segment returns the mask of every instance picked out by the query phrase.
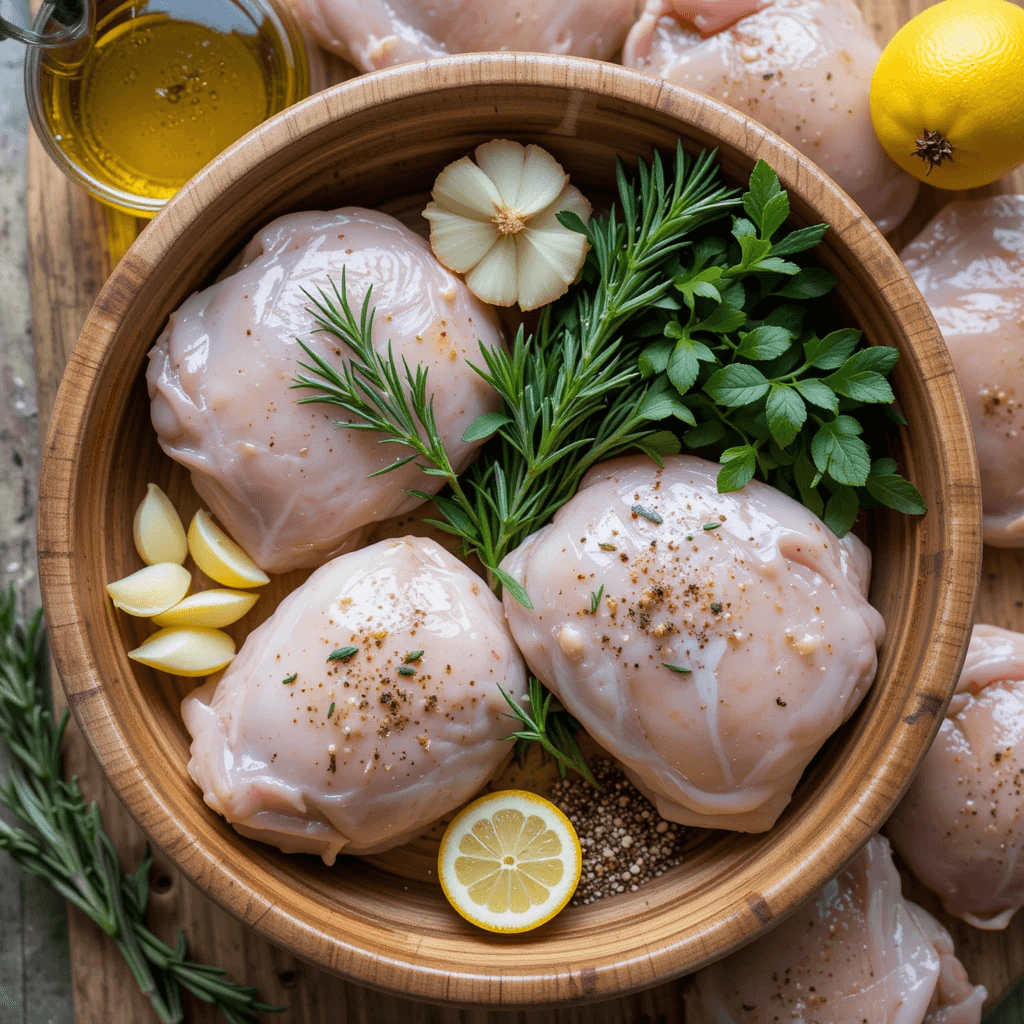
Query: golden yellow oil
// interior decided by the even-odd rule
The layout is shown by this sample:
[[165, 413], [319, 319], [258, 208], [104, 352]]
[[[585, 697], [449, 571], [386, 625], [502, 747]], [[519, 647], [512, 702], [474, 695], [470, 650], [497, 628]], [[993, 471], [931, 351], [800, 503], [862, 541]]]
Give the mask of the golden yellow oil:
[[130, 195], [159, 200], [169, 198], [206, 163], [251, 128], [307, 93], [305, 64], [250, 0], [145, 0], [101, 5], [96, 31], [84, 60], [72, 61], [73, 53], [46, 58], [42, 70], [41, 93], [46, 118], [56, 143], [87, 178]]

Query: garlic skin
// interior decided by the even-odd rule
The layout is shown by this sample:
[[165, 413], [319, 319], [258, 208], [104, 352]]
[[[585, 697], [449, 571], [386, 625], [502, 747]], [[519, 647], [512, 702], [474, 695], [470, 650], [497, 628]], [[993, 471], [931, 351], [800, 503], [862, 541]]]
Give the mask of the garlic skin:
[[437, 259], [448, 269], [465, 275], [466, 286], [481, 300], [500, 307], [518, 303], [523, 311], [543, 306], [564, 294], [582, 266], [588, 246], [585, 236], [561, 226], [555, 214], [570, 210], [586, 222], [591, 215], [591, 205], [578, 189], [568, 183], [568, 175], [549, 152], [533, 144], [526, 146], [507, 140], [494, 140], [475, 149], [476, 164], [468, 155], [448, 165], [437, 178], [424, 216], [431, 224], [430, 244]]

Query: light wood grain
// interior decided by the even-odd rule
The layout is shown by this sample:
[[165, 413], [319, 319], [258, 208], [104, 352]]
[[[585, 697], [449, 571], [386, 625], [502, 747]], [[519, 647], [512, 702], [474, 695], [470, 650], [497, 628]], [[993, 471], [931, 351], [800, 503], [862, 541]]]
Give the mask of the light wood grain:
[[[902, 267], [859, 210], [815, 167], [738, 112], [624, 69], [542, 56], [461, 57], [398, 69], [327, 91], [261, 127], [192, 180], [142, 235], [111, 275], [88, 318], [57, 398], [40, 483], [40, 577], [53, 646], [70, 703], [109, 779], [149, 835], [193, 882], [263, 935], [325, 968], [409, 996], [490, 1006], [564, 1002], [626, 993], [699, 967], [777, 922], [822, 886], [879, 826], [929, 742], [963, 659], [980, 560], [978, 487], [966, 416], [944, 345]], [[608, 192], [616, 153], [628, 161], [673, 146], [677, 137], [694, 150], [716, 145], [725, 179], [743, 184], [759, 156], [771, 162], [790, 191], [795, 221], [834, 225], [817, 255], [839, 278], [836, 299], [840, 313], [877, 343], [898, 345], [903, 355], [894, 380], [907, 419], [901, 461], [932, 509], [924, 519], [876, 513], [869, 523], [877, 559], [871, 594], [889, 624], [876, 682], [858, 713], [805, 778], [780, 822], [765, 835], [708, 832], [680, 866], [632, 895], [569, 911], [523, 940], [487, 936], [456, 920], [433, 879], [397, 886], [392, 876], [354, 861], [331, 869], [244, 840], [206, 807], [186, 771], [189, 739], [179, 717], [183, 684], [135, 666], [125, 656], [147, 625], [112, 613], [102, 585], [136, 568], [130, 523], [148, 480], [158, 482], [187, 515], [197, 501], [185, 470], [162, 455], [151, 429], [141, 368], [168, 315], [275, 215], [314, 205], [366, 205], [426, 192], [438, 168], [480, 141], [508, 134], [527, 137], [551, 150], [588, 195]], [[242, 629], [273, 609], [267, 594]]]
[[[153, 922], [165, 935], [180, 923], [189, 931], [196, 955], [226, 965], [236, 979], [259, 985], [266, 998], [291, 1002], [291, 1010], [281, 1019], [291, 1021], [363, 1020], [469, 1022], [525, 1020], [520, 1014], [442, 1009], [382, 996], [315, 970], [284, 954], [209, 902], [166, 863], [153, 876], [167, 892], [154, 894]], [[97, 288], [107, 273], [104, 215], [35, 151], [31, 152], [33, 193], [30, 198], [33, 238], [33, 286], [41, 394], [41, 419], [45, 421], [64, 362]], [[72, 922], [78, 1020], [146, 1019], [137, 991], [111, 944], [100, 944], [90, 924]], [[958, 946], [974, 978], [985, 982], [994, 997], [1004, 993], [1024, 967], [1024, 928], [1012, 925], [1007, 933], [981, 933], [956, 925]], [[642, 995], [587, 1007], [585, 1011], [530, 1011], [530, 1021], [593, 1021], [599, 1024], [660, 1019], [670, 1023], [683, 1019], [677, 984], [669, 984]], [[1021, 559], [1005, 552], [986, 551], [986, 575], [979, 601], [979, 618], [1022, 629], [1024, 621], [1011, 581], [1020, 579]], [[109, 831], [117, 838], [126, 866], [133, 865], [143, 843], [140, 831], [120, 807], [79, 738], [70, 744], [68, 765], [84, 777], [88, 789], [100, 794]], [[862, 5], [882, 42], [914, 11], [928, 5], [918, 0], [866, 0]], [[902, 236], [908, 238], [947, 197], [926, 189]], [[203, 1007], [193, 1007], [190, 1020], [214, 1020], [214, 1015]]]

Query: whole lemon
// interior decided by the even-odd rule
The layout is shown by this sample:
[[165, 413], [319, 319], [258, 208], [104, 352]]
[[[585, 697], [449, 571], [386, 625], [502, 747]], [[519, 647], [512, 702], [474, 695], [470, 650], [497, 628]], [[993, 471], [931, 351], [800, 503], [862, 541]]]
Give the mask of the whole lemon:
[[891, 40], [879, 60], [871, 83], [870, 106], [874, 129], [884, 149], [897, 165], [921, 180], [944, 189], [967, 189], [987, 184], [1007, 174], [1024, 161], [1024, 10], [1007, 0], [943, 0], [910, 20]]

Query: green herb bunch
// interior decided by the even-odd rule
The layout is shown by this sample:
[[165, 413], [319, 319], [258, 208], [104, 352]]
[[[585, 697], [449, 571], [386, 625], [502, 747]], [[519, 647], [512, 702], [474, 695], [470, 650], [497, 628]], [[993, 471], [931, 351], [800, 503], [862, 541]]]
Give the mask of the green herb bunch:
[[216, 1006], [230, 1024], [251, 1024], [256, 1013], [284, 1009], [259, 1002], [257, 990], [225, 979], [223, 969], [189, 960], [183, 931], [172, 949], [146, 928], [145, 917], [152, 860], [148, 852], [134, 873], [122, 872], [115, 847], [103, 829], [97, 804], [86, 804], [75, 779], [64, 781], [61, 771], [61, 744], [68, 717], [66, 710], [59, 723], [45, 707], [47, 653], [40, 612], [26, 622], [18, 617], [13, 589], [0, 593], [0, 740], [11, 761], [7, 777], [0, 780], [0, 802], [25, 826], [16, 828], [0, 818], [0, 849], [6, 850], [22, 869], [41, 878], [112, 937], [163, 1024], [175, 1024], [184, 1020], [181, 988]]
[[482, 365], [473, 367], [501, 396], [501, 410], [478, 417], [462, 437], [467, 442], [489, 439], [477, 461], [459, 476], [454, 472], [437, 429], [425, 367], [398, 363], [390, 346], [382, 354], [372, 347], [372, 289], [367, 292], [358, 318], [348, 302], [345, 281], [309, 296], [319, 329], [346, 344], [351, 357], [336, 368], [299, 339], [307, 358], [293, 386], [317, 392], [300, 402], [324, 402], [341, 407], [351, 416], [338, 425], [380, 433], [380, 442], [400, 445], [402, 453], [382, 474], [413, 461], [428, 475], [442, 478], [448, 486], [440, 495], [412, 492], [433, 502], [444, 517], [432, 524], [460, 538], [466, 552], [475, 552], [486, 567], [494, 590], [503, 585], [525, 606], [532, 607], [523, 587], [500, 568], [501, 559], [575, 494], [581, 479], [593, 465], [629, 450], [643, 450], [655, 458], [681, 450], [676, 433], [652, 425], [674, 415], [693, 423], [692, 416], [668, 381], [644, 382], [636, 368], [643, 341], [627, 328], [665, 300], [673, 281], [677, 257], [694, 231], [738, 206], [736, 192], [720, 184], [714, 152], [691, 158], [679, 147], [669, 174], [657, 154], [650, 167], [640, 162], [638, 183], [628, 180], [620, 163], [617, 175], [621, 214], [614, 209], [586, 225], [571, 213], [558, 215], [563, 224], [585, 234], [592, 245], [581, 278], [560, 301], [543, 309], [536, 332], [519, 331], [509, 351], [481, 346]]
[[[656, 461], [686, 446], [723, 461], [719, 491], [737, 489], [757, 474], [810, 507], [840, 535], [848, 531], [860, 506], [881, 502], [907, 512], [924, 512], [920, 496], [885, 455], [885, 424], [900, 422], [885, 375], [896, 362], [895, 349], [859, 348], [860, 332], [843, 328], [815, 333], [817, 323], [835, 321], [835, 312], [818, 301], [836, 285], [830, 272], [787, 259], [818, 244], [827, 227], [803, 228], [772, 241], [789, 215], [789, 200], [769, 166], [759, 161], [743, 199], [720, 182], [714, 152], [693, 159], [678, 146], [669, 169], [657, 153], [649, 166], [641, 160], [633, 180], [617, 165], [618, 206], [584, 224], [574, 213], [559, 213], [561, 224], [586, 236], [591, 246], [579, 278], [563, 298], [545, 308], [533, 333], [520, 329], [509, 351], [482, 346], [478, 372], [501, 396], [500, 410], [480, 416], [464, 433], [463, 442], [484, 442], [479, 458], [460, 476], [452, 467], [437, 427], [426, 368], [374, 349], [372, 288], [357, 315], [348, 301], [345, 277], [309, 298], [318, 328], [347, 346], [349, 357], [336, 367], [299, 339], [307, 359], [292, 386], [314, 392], [299, 401], [330, 403], [348, 414], [337, 425], [376, 433], [380, 443], [398, 445], [397, 457], [381, 474], [412, 462], [447, 485], [436, 495], [411, 492], [434, 503], [443, 518], [427, 521], [461, 539], [464, 552], [480, 557], [495, 592], [504, 587], [519, 603], [532, 608], [526, 589], [500, 567], [501, 560], [575, 494], [583, 475], [596, 464], [628, 451], [644, 451]], [[538, 740], [560, 763], [590, 774], [572, 737], [576, 725], [566, 712], [552, 711], [540, 685], [531, 680], [530, 710], [516, 710], [518, 741]], [[733, 213], [731, 234], [721, 223]]]
[[810, 226], [775, 238], [790, 213], [789, 199], [769, 165], [759, 160], [742, 200], [746, 217], [733, 217], [731, 237], [705, 233], [675, 263], [670, 293], [639, 331], [651, 340], [640, 354], [639, 369], [656, 386], [668, 381], [691, 415], [691, 429], [682, 436], [684, 445], [724, 464], [718, 478], [719, 492], [739, 489], [756, 475], [803, 503], [841, 537], [850, 530], [861, 506], [887, 505], [901, 512], [922, 514], [926, 507], [917, 489], [896, 472], [896, 463], [888, 457], [888, 426], [904, 422], [892, 406], [894, 396], [886, 376], [896, 364], [899, 352], [887, 346], [864, 347], [860, 330], [835, 327], [836, 311], [825, 297], [837, 281], [825, 268], [801, 265], [790, 258], [817, 245], [828, 226]]

